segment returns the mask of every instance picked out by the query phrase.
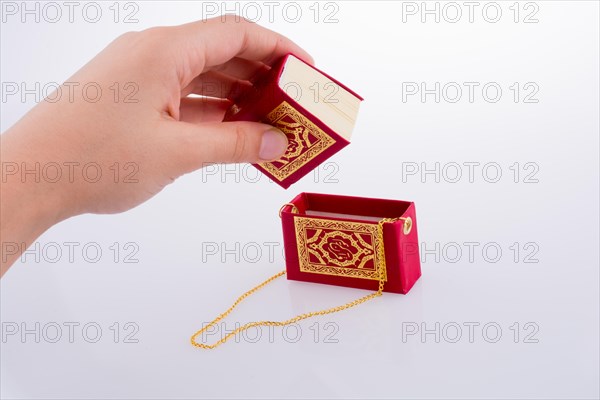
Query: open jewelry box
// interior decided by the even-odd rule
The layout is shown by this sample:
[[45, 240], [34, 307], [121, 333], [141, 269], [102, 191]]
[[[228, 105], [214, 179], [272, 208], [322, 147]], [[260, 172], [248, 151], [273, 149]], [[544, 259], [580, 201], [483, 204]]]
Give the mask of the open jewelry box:
[[280, 209], [282, 223], [288, 279], [373, 290], [377, 290], [381, 280], [385, 292], [407, 294], [421, 274], [415, 205], [412, 202], [314, 193], [301, 193]]

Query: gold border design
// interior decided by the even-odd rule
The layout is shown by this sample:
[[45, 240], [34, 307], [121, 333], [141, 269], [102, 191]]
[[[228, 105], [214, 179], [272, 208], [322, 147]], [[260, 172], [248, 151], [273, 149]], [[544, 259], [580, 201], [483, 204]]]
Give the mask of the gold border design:
[[[335, 140], [298, 111], [287, 102], [284, 101], [266, 116], [265, 121], [283, 131], [287, 135], [289, 140], [294, 140], [298, 145], [294, 151], [289, 149], [277, 163], [283, 165], [278, 167], [274, 162], [267, 162], [258, 164], [281, 182], [335, 143]], [[286, 116], [288, 116], [301, 126], [293, 128], [287, 123], [281, 120]], [[309, 132], [318, 139], [312, 143], [308, 140]], [[304, 142], [308, 146], [303, 146]]]
[[[336, 276], [375, 280], [380, 281], [380, 268], [384, 281], [388, 281], [384, 259], [382, 263], [381, 257], [386, 257], [383, 253], [383, 244], [379, 232], [377, 224], [370, 224], [335, 220], [300, 217], [295, 217], [294, 220], [300, 272], [304, 272]], [[346, 238], [350, 238], [353, 246], [360, 251], [354, 255], [353, 259], [346, 262], [337, 260], [332, 257], [323, 257], [324, 250], [322, 241], [315, 241], [326, 230], [325, 236], [331, 236], [338, 235]], [[364, 269], [364, 264], [372, 259], [375, 268]], [[307, 229], [314, 229], [318, 232], [311, 237], [307, 237]], [[310, 262], [310, 254], [318, 259], [319, 263]], [[363, 237], [370, 237], [372, 246], [365, 241]], [[344, 232], [353, 232], [353, 236]], [[355, 266], [360, 259], [359, 267]]]

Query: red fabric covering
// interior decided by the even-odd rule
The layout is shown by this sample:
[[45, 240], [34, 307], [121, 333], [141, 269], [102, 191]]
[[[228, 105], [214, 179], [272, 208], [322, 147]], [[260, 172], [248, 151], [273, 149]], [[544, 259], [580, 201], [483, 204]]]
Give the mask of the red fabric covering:
[[[287, 279], [374, 290], [378, 289], [378, 281], [374, 275], [370, 278], [349, 276], [356, 272], [363, 273], [375, 268], [374, 261], [360, 262], [374, 253], [373, 241], [374, 237], [360, 229], [344, 229], [343, 225], [335, 224], [357, 222], [373, 231], [378, 224], [356, 218], [306, 215], [306, 210], [384, 218], [411, 217], [412, 227], [408, 235], [403, 232], [404, 223], [402, 220], [384, 224], [383, 232], [387, 280], [383, 291], [406, 294], [419, 278], [421, 274], [415, 204], [411, 202], [335, 195], [308, 193], [301, 193], [290, 202], [297, 207], [297, 211], [290, 206], [283, 207], [281, 215], [286, 259]], [[296, 222], [303, 218], [318, 220], [316, 225], [334, 224], [334, 228], [318, 228], [306, 230], [303, 239], [298, 239]], [[312, 268], [321, 272], [301, 270], [299, 248], [308, 247], [309, 251], [304, 251], [302, 255]], [[339, 266], [340, 262], [345, 263], [353, 254], [364, 252], [353, 265]], [[304, 246], [298, 244], [298, 240], [304, 240]], [[332, 263], [332, 258], [337, 260], [338, 264]], [[352, 271], [360, 268], [363, 271]], [[328, 234], [327, 239], [322, 239]]]

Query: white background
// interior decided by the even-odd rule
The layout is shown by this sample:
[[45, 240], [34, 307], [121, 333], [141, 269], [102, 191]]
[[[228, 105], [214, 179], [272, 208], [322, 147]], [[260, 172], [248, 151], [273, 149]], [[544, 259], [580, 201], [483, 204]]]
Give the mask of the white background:
[[[513, 2], [498, 2], [502, 17], [494, 24], [495, 8], [479, 1], [470, 23], [467, 6], [458, 1], [463, 18], [452, 24], [456, 9], [439, 2], [440, 17], [407, 13], [420, 3], [353, 1], [327, 4], [299, 3], [303, 15], [294, 24], [294, 9], [275, 8], [271, 24], [266, 4], [258, 2], [263, 14], [258, 22], [292, 38], [314, 56], [318, 66], [365, 97], [352, 143], [318, 171], [285, 191], [245, 166], [223, 176], [224, 170], [202, 171], [183, 177], [147, 203], [125, 214], [108, 216], [87, 215], [65, 221], [40, 237], [38, 247], [1, 280], [1, 317], [4, 332], [14, 325], [34, 330], [39, 322], [40, 343], [33, 334], [6, 336], [1, 344], [1, 394], [3, 398], [317, 398], [599, 398], [598, 152], [599, 138], [598, 2], [544, 1], [518, 4], [519, 17], [516, 23]], [[188, 336], [229, 306], [236, 296], [284, 267], [278, 208], [302, 190], [408, 200], [416, 202], [424, 276], [407, 296], [388, 294], [352, 310], [307, 321], [287, 331], [262, 332], [256, 344], [251, 342], [257, 331], [210, 352], [191, 347]], [[85, 21], [80, 3], [70, 24], [65, 5], [61, 21], [50, 23], [55, 14], [36, 16], [3, 15], [1, 38], [1, 82], [23, 82], [27, 88], [63, 81], [119, 34], [152, 26], [178, 24], [208, 16], [202, 2], [136, 2], [137, 8], [120, 4], [117, 24], [111, 2], [98, 3], [103, 13], [97, 24]], [[277, 319], [338, 304], [365, 294], [357, 290], [280, 280], [252, 298], [228, 318], [226, 328], [255, 319]], [[3, 132], [35, 104], [34, 95], [3, 97], [1, 127]], [[455, 82], [463, 88], [462, 98], [452, 104], [456, 92], [446, 92], [436, 104], [433, 94], [402, 97], [411, 81], [432, 88]], [[485, 100], [481, 88], [492, 81], [503, 90], [497, 102]], [[81, 248], [90, 243], [102, 249], [102, 258], [96, 263], [85, 260]], [[55, 264], [43, 249], [55, 242], [62, 248], [63, 256]], [[98, 343], [88, 343], [95, 330], [81, 331], [86, 323], [102, 328]], [[464, 82], [479, 82], [471, 103]], [[136, 343], [125, 343], [125, 334], [137, 326]], [[65, 242], [79, 242], [71, 263]], [[420, 174], [423, 168], [434, 169], [439, 162], [440, 176]], [[470, 183], [466, 162], [479, 162]], [[62, 327], [62, 338], [52, 344], [55, 323]], [[138, 23], [123, 23], [123, 17], [134, 10]], [[71, 344], [66, 324], [77, 323]], [[123, 262], [133, 248], [137, 263]], [[238, 8], [254, 19], [256, 8]], [[420, 173], [406, 176], [407, 168], [417, 165]], [[520, 98], [515, 103], [513, 83], [520, 86]], [[537, 92], [527, 104], [522, 97], [537, 88]], [[110, 326], [119, 322], [117, 344]], [[477, 324], [470, 339], [468, 323]], [[462, 175], [454, 184], [457, 163]], [[537, 23], [523, 23], [530, 13]], [[121, 249], [114, 261], [113, 243]], [[471, 259], [467, 243], [475, 242]], [[323, 21], [332, 12], [335, 23]], [[418, 334], [406, 334], [416, 326]], [[221, 2], [211, 3], [223, 11]]]

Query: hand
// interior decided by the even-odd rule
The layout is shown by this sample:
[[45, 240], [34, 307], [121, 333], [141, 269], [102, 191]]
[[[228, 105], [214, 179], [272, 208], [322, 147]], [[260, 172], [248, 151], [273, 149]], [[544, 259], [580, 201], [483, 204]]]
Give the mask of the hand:
[[[156, 194], [178, 177], [210, 163], [256, 162], [278, 159], [288, 146], [285, 135], [269, 125], [250, 122], [221, 122], [225, 111], [232, 103], [227, 99], [238, 86], [250, 85], [249, 79], [281, 56], [290, 52], [310, 63], [312, 59], [307, 53], [285, 37], [236, 16], [229, 16], [172, 27], [158, 27], [122, 35], [1, 136], [2, 180], [0, 208], [2, 243], [1, 275], [27, 246], [49, 227], [64, 219], [83, 213], [117, 213], [133, 208]], [[212, 98], [187, 97], [191, 94], [206, 95]]]

